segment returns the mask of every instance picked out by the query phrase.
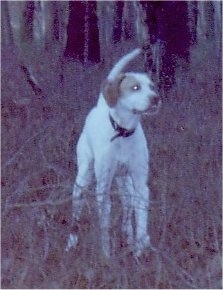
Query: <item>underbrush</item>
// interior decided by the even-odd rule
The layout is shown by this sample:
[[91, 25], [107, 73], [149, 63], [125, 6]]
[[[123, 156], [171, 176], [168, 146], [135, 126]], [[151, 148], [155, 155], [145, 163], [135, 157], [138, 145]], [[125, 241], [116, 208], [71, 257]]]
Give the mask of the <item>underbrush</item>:
[[110, 260], [104, 258], [101, 251], [97, 215], [94, 203], [94, 187], [89, 191], [85, 209], [81, 221], [80, 242], [77, 249], [68, 253], [64, 251], [66, 239], [71, 225], [71, 192], [76, 170], [75, 146], [87, 112], [96, 102], [101, 80], [110, 68], [103, 64], [82, 67], [79, 63], [69, 62], [65, 63], [63, 70], [65, 78], [63, 92], [60, 88], [58, 75], [62, 69], [56, 60], [52, 62], [52, 56], [47, 54], [38, 57], [28, 56], [26, 61], [32, 70], [44, 92], [44, 96], [40, 99], [34, 95], [19, 67], [19, 61], [14, 52], [2, 51], [2, 238], [2, 288], [173, 288], [221, 288], [221, 252], [222, 248], [221, 231], [221, 74], [218, 61], [210, 47], [193, 48], [190, 65], [179, 63], [176, 73], [176, 80], [174, 86], [163, 99], [163, 105], [158, 115], [143, 119], [143, 125], [150, 147], [151, 161], [150, 182], [151, 196], [150, 221], [149, 225], [152, 242], [157, 251], [148, 249], [140, 259], [136, 260], [126, 248], [120, 229], [120, 219], [122, 215], [119, 199], [115, 189], [112, 194], [113, 203], [111, 232], [114, 255]]

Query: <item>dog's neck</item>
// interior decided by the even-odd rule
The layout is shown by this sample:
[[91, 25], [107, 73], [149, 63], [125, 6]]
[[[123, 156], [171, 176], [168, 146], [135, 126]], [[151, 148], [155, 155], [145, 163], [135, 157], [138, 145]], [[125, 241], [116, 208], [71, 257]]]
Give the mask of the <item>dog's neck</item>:
[[108, 119], [110, 114], [114, 120], [119, 126], [128, 130], [130, 130], [135, 129], [140, 121], [140, 116], [139, 114], [135, 114], [130, 110], [126, 108], [123, 106], [118, 102], [115, 107], [111, 108], [109, 107], [104, 98], [102, 93], [101, 93], [98, 100], [97, 105], [99, 107], [103, 108], [107, 107], [108, 113]]
[[135, 114], [130, 110], [124, 107], [120, 104], [118, 103], [114, 108], [110, 108], [110, 113], [112, 117], [119, 126], [128, 130], [130, 130], [135, 129], [140, 121], [140, 115], [136, 114]]

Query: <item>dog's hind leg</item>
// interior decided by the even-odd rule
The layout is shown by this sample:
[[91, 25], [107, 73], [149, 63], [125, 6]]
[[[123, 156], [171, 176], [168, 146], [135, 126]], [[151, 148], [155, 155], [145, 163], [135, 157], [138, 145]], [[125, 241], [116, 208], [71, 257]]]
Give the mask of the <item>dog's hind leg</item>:
[[78, 172], [75, 181], [73, 189], [73, 194], [72, 192], [73, 199], [72, 203], [73, 209], [72, 215], [74, 220], [79, 220], [83, 207], [84, 203], [84, 199], [82, 195], [83, 191], [86, 190], [92, 179], [93, 171], [93, 167], [92, 169], [93, 163], [93, 159], [90, 148], [89, 147], [87, 143], [86, 136], [85, 134], [82, 134], [78, 142], [77, 147], [77, 152]]

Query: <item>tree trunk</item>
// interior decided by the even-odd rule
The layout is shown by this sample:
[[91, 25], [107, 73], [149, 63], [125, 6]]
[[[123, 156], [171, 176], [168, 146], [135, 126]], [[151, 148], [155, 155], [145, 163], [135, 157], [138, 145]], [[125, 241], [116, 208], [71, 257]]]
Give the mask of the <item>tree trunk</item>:
[[67, 43], [64, 55], [67, 57], [78, 59], [83, 62], [84, 60], [84, 55], [85, 33], [85, 15], [86, 3], [77, 1], [70, 1], [69, 4], [69, 20], [67, 30], [68, 40], [67, 38]]
[[98, 19], [99, 33], [99, 37], [101, 56], [103, 60], [105, 60], [107, 56], [107, 52], [111, 47], [111, 42], [113, 38], [113, 28], [115, 24], [114, 22], [115, 16], [115, 1], [98, 1], [97, 4], [97, 13]]
[[149, 43], [151, 42], [147, 39], [149, 38], [148, 27], [146, 24], [146, 14], [142, 6], [139, 2], [140, 1], [133, 1], [132, 4], [134, 5], [134, 9], [136, 17], [135, 21], [136, 39], [139, 44]]
[[1, 6], [1, 30], [2, 44], [7, 46], [13, 44], [13, 34], [11, 26], [9, 13], [8, 6], [8, 2], [6, 1], [2, 1]]
[[69, 5], [68, 1], [59, 1], [57, 2], [58, 8], [58, 14], [59, 22], [58, 26], [59, 34], [59, 38], [58, 40], [61, 45], [61, 48], [63, 52], [66, 46], [67, 38], [67, 29], [69, 13]]
[[197, 31], [196, 31], [198, 15], [198, 3], [195, 1], [189, 1], [188, 4], [188, 24], [191, 36], [191, 44], [194, 44], [196, 42], [197, 36]]
[[215, 29], [214, 24], [214, 2], [208, 1], [207, 2], [199, 1], [198, 4], [198, 21], [197, 26], [198, 42], [201, 41], [203, 41], [207, 39], [213, 39], [215, 34], [214, 29]]
[[22, 31], [22, 39], [25, 41], [32, 41], [33, 39], [33, 28], [34, 10], [34, 2], [32, 1], [27, 1], [25, 5], [25, 8], [23, 14]]
[[113, 42], [116, 43], [121, 41], [122, 37], [122, 31], [123, 25], [122, 27], [123, 14], [124, 2], [122, 1], [118, 1], [116, 2], [115, 3], [115, 9], [114, 20], [113, 37]]
[[[165, 86], [165, 88], [169, 88], [172, 84], [174, 79], [174, 75], [176, 64], [176, 58], [182, 58], [186, 60], [190, 59], [189, 58], [190, 44], [190, 34], [188, 24], [187, 2], [183, 1], [142, 1], [141, 4], [144, 9], [146, 13], [146, 23], [148, 27], [149, 33], [149, 40], [152, 45], [153, 49], [152, 55], [154, 55], [152, 58], [154, 63], [154, 57], [160, 55], [162, 57], [161, 61], [156, 62], [156, 66], [154, 69], [161, 72], [160, 78], [162, 81], [162, 86]], [[162, 55], [161, 53], [160, 45], [162, 49]], [[151, 58], [148, 58], [149, 63]], [[162, 67], [159, 66], [162, 64]]]
[[37, 48], [44, 49], [45, 40], [46, 28], [46, 18], [45, 16], [46, 12], [45, 5], [44, 1], [35, 1], [34, 17], [33, 24], [33, 34], [35, 43]]
[[221, 1], [215, 1], [213, 2], [214, 8], [214, 29], [216, 44], [216, 51], [219, 56], [221, 55], [222, 37], [222, 5]]
[[23, 16], [24, 11], [26, 2], [22, 1], [7, 1], [9, 14], [10, 22], [12, 29], [13, 41], [16, 47], [20, 50], [23, 43], [22, 36], [22, 31], [23, 25], [22, 25], [24, 21]]
[[69, 16], [69, 21], [67, 29], [68, 38], [65, 52], [65, 56], [77, 59], [84, 63], [88, 60], [94, 62], [100, 61], [100, 57], [99, 34], [97, 21], [96, 8], [96, 1], [84, 1], [80, 2], [72, 1], [69, 4], [70, 13]]
[[88, 27], [88, 35], [86, 32], [85, 41], [88, 48], [87, 59], [92, 62], [96, 63], [100, 62], [100, 49], [99, 36], [99, 32], [97, 14], [97, 5], [96, 1], [89, 1], [88, 4], [88, 13], [85, 14], [88, 15], [88, 16], [85, 23], [86, 27]]

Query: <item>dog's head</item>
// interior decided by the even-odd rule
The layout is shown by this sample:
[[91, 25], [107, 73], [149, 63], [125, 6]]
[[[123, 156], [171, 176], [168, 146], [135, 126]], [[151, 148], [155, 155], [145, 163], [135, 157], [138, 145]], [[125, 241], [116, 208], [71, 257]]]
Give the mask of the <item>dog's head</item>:
[[121, 73], [116, 79], [112, 81], [106, 80], [102, 87], [102, 91], [105, 99], [109, 107], [115, 107], [118, 103], [135, 114], [140, 114], [144, 113], [151, 114], [155, 114], [158, 110], [161, 104], [160, 98], [157, 95], [155, 91], [153, 82], [151, 80], [146, 74], [142, 73]]

